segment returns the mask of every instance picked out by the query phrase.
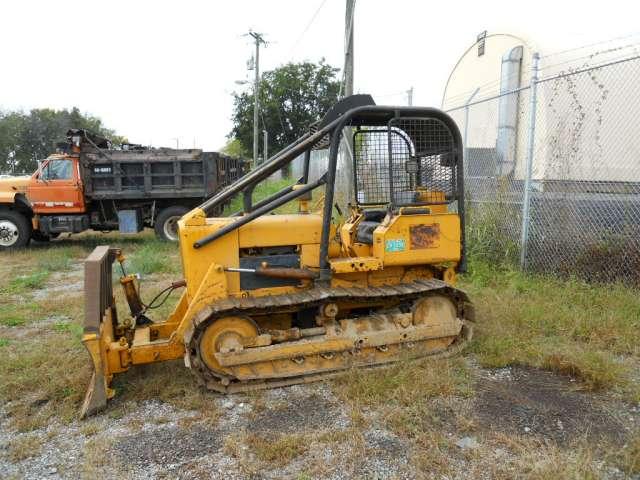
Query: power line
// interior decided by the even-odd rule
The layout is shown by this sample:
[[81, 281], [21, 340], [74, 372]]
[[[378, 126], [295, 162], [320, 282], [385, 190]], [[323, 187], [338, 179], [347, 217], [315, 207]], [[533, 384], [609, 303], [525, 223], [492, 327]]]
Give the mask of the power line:
[[322, 0], [320, 4], [312, 16], [310, 20], [306, 26], [298, 37], [290, 51], [289, 55], [291, 56], [296, 48], [297, 48], [300, 42], [311, 26], [314, 22], [318, 14], [325, 4], [327, 0]]
[[540, 58], [547, 58], [552, 56], [556, 56], [571, 52], [604, 44], [627, 39], [639, 36], [640, 32], [635, 32], [635, 33], [600, 41], [593, 43], [572, 48], [567, 49], [554, 52], [544, 55]]

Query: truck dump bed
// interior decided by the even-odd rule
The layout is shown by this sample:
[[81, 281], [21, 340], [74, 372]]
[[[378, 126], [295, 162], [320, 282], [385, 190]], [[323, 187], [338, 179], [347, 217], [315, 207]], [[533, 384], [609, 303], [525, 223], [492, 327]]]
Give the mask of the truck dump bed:
[[95, 200], [116, 199], [163, 198], [207, 198], [228, 184], [233, 182], [242, 176], [245, 170], [245, 164], [243, 160], [215, 152], [204, 152], [199, 149], [152, 149], [141, 147], [119, 150], [111, 149], [107, 150], [84, 145], [80, 153], [82, 174], [86, 197]]

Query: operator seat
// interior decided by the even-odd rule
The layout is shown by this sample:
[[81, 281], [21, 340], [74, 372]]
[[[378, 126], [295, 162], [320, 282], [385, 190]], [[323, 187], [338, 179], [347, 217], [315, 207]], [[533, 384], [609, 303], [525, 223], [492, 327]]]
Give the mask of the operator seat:
[[364, 217], [357, 226], [356, 239], [357, 242], [371, 245], [373, 244], [373, 232], [377, 226], [381, 223], [387, 214], [387, 210], [365, 210], [363, 213]]

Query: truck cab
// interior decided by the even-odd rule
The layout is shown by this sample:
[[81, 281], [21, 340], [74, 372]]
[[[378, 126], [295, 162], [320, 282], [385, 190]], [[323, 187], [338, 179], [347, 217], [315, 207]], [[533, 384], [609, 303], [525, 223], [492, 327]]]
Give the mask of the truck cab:
[[27, 186], [27, 196], [32, 206], [33, 213], [37, 215], [68, 213], [84, 213], [86, 209], [78, 155], [55, 154], [50, 156], [41, 163], [41, 167], [31, 176], [31, 180]]
[[[31, 238], [42, 242], [58, 235], [54, 224], [67, 223], [78, 223], [76, 219], [82, 219], [86, 209], [78, 152], [64, 153], [50, 155], [47, 159], [39, 163], [39, 168], [29, 177], [11, 177], [0, 181], [0, 250], [25, 246]], [[81, 229], [89, 228], [88, 221], [81, 222]]]

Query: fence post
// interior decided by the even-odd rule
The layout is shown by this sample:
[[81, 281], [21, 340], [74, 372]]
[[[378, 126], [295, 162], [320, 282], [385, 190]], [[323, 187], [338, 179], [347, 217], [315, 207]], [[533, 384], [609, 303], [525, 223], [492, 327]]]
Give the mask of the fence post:
[[520, 258], [520, 268], [526, 271], [527, 253], [529, 238], [530, 216], [530, 200], [532, 169], [535, 146], [536, 111], [537, 107], [537, 93], [538, 73], [539, 53], [535, 52], [532, 57], [532, 64], [530, 84], [530, 98], [529, 133], [527, 149], [525, 175], [522, 211], [521, 245]]

